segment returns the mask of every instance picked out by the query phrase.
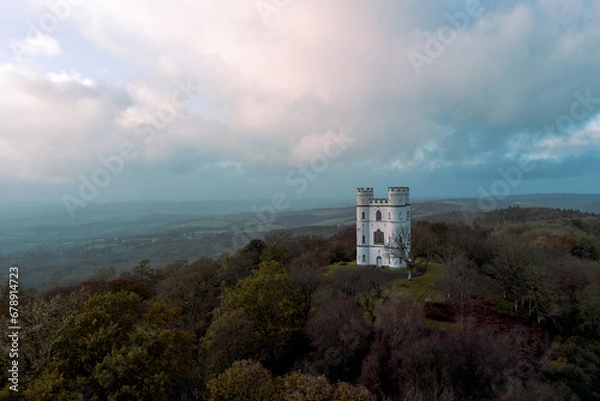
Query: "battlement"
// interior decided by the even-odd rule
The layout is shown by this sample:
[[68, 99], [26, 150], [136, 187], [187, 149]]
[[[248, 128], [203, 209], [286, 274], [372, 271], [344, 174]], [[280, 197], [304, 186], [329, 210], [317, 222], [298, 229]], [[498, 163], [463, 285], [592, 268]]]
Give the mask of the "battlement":
[[374, 192], [372, 187], [357, 187], [357, 206], [368, 206], [372, 205], [389, 206], [396, 206], [398, 205], [403, 206], [409, 203], [409, 187], [388, 187], [388, 198], [376, 198], [373, 196]]
[[357, 190], [357, 205], [364, 206], [368, 206], [370, 201], [373, 197], [373, 188], [371, 187], [358, 187]]

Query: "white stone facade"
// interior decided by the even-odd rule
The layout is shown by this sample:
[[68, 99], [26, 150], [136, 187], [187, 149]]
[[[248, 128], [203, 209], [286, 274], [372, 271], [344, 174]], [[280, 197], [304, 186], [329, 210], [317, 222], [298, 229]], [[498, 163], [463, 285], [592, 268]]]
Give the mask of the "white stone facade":
[[388, 198], [373, 198], [373, 188], [367, 188], [357, 188], [356, 226], [357, 240], [357, 252], [356, 257], [357, 265], [373, 265], [395, 269], [406, 268], [406, 263], [397, 256], [397, 252], [391, 251], [390, 245], [393, 246], [395, 237], [399, 235], [406, 239], [405, 243], [410, 252], [410, 212], [409, 187], [388, 187]]

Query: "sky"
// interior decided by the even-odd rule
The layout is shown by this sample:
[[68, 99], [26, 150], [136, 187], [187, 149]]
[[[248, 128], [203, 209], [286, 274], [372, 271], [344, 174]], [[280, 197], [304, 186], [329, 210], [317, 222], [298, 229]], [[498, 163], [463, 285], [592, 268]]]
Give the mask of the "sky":
[[357, 187], [374, 186], [376, 196], [385, 196], [387, 186], [410, 186], [412, 197], [500, 197], [529, 193], [599, 193], [600, 179], [600, 2], [593, 0], [466, 1], [434, 0], [174, 0], [25, 0], [0, 4], [0, 202], [43, 201], [63, 204], [71, 212], [82, 210], [88, 203], [151, 200], [272, 199], [274, 203], [303, 198], [353, 198]]

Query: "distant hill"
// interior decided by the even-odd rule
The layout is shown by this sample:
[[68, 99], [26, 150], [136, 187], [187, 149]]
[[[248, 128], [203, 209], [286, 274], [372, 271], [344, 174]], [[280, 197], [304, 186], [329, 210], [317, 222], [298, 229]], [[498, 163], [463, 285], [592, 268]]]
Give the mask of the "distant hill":
[[[494, 199], [497, 204], [496, 209], [504, 209], [517, 206], [524, 208], [542, 208], [572, 210], [590, 213], [600, 213], [600, 194], [567, 194], [557, 193], [555, 194], [545, 194], [517, 195]], [[412, 205], [414, 220], [441, 221], [450, 223], [473, 222], [478, 214], [491, 211], [480, 207], [480, 200], [476, 198], [449, 198], [416, 203]], [[484, 207], [488, 207], [489, 203], [483, 202]]]
[[[355, 206], [323, 207], [323, 202], [294, 202], [290, 209], [274, 214], [251, 211], [261, 209], [270, 202], [253, 201], [171, 202], [134, 202], [111, 204], [92, 204], [85, 208], [75, 220], [71, 220], [65, 210], [60, 207], [39, 207], [35, 204], [20, 208], [16, 205], [0, 208], [0, 264], [5, 266], [16, 264], [22, 266], [22, 284], [26, 286], [45, 287], [81, 281], [103, 267], [114, 266], [120, 270], [128, 270], [144, 259], [150, 259], [156, 266], [180, 259], [194, 260], [203, 256], [214, 257], [233, 252], [249, 237], [258, 237], [271, 230], [287, 229], [297, 233], [328, 236], [355, 223]], [[528, 211], [525, 218], [537, 219], [543, 216], [563, 216], [556, 209], [571, 209], [583, 212], [600, 212], [600, 195], [558, 194], [508, 196], [498, 201], [498, 208], [519, 206], [539, 208], [538, 212]], [[439, 221], [450, 223], [485, 221], [476, 199], [457, 198], [414, 202], [411, 207], [413, 220]], [[521, 216], [513, 211], [511, 215], [504, 212], [490, 213], [487, 219], [498, 220]], [[337, 205], [351, 204], [354, 202], [338, 202]]]
[[[577, 194], [555, 193], [548, 194], [538, 194], [514, 195], [503, 197], [497, 197], [494, 199], [497, 203], [497, 208], [506, 208], [510, 206], [533, 207], [541, 207], [567, 209], [573, 209], [596, 213], [600, 213], [600, 194]], [[436, 202], [448, 203], [475, 208], [479, 208], [479, 199], [475, 198], [457, 198], [455, 199], [444, 199], [436, 200]]]
[[591, 202], [587, 204], [582, 205], [579, 209], [585, 212], [595, 213], [596, 214], [600, 214], [600, 201], [594, 201], [596, 202]]

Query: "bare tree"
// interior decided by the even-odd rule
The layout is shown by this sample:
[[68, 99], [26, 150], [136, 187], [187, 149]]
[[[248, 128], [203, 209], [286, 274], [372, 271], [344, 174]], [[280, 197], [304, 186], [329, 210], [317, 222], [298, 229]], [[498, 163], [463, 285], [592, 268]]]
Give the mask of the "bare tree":
[[411, 248], [413, 257], [419, 257], [425, 260], [425, 272], [428, 268], [429, 262], [431, 262], [434, 254], [438, 246], [439, 241], [436, 235], [432, 232], [427, 223], [419, 222], [412, 227], [411, 228], [411, 238], [412, 236]]
[[450, 301], [458, 306], [460, 313], [460, 320], [461, 328], [464, 324], [465, 312], [473, 291], [477, 272], [477, 266], [464, 255], [460, 255], [444, 263], [444, 274], [442, 279], [442, 283], [446, 291], [447, 297]]
[[412, 273], [414, 266], [410, 244], [411, 238], [410, 226], [404, 226], [391, 236], [389, 247], [390, 257], [399, 259], [400, 263], [406, 265], [408, 272], [408, 280], [412, 280]]
[[506, 300], [507, 293], [512, 293], [514, 306], [514, 311], [518, 313], [518, 303], [521, 296], [522, 288], [522, 284], [524, 280], [524, 272], [528, 263], [525, 259], [527, 255], [515, 249], [519, 245], [507, 242], [499, 248], [498, 254], [494, 262], [493, 273], [494, 277], [499, 281], [503, 289], [503, 296]]

